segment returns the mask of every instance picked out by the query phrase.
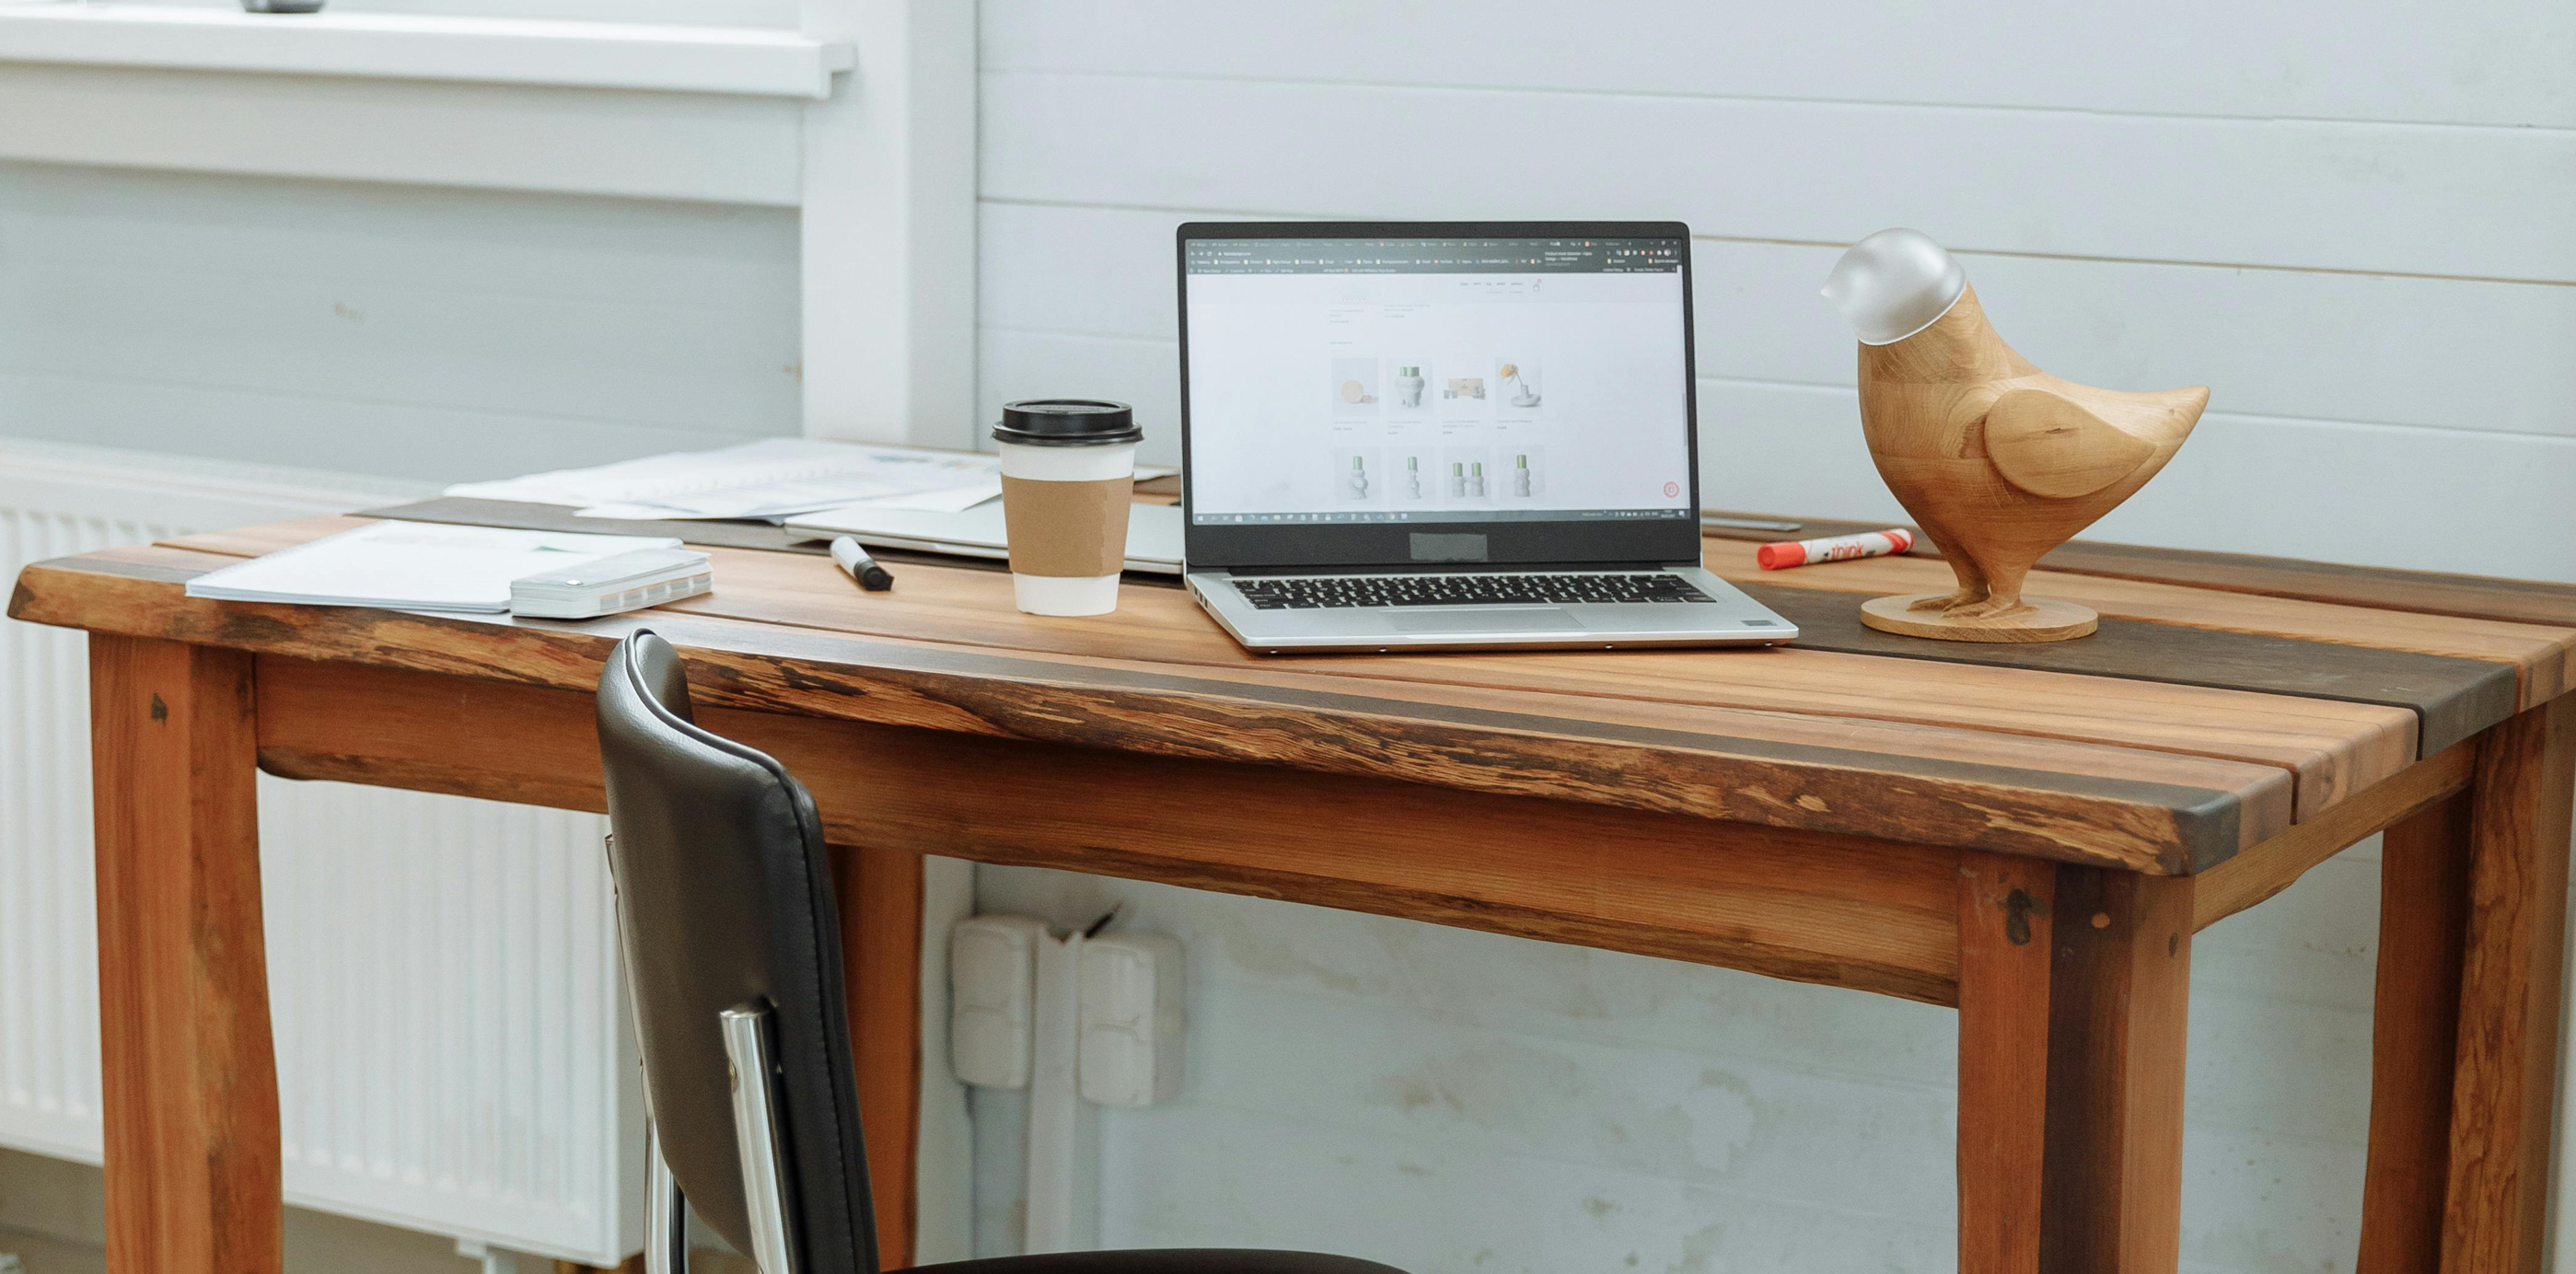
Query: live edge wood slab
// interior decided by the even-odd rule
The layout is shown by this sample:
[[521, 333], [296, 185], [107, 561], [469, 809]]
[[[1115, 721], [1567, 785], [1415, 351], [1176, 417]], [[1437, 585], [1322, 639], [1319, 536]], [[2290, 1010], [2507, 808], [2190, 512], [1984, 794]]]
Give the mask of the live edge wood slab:
[[[1976, 1274], [2175, 1268], [2188, 959], [2194, 931], [2270, 897], [2352, 842], [2388, 829], [2362, 1272], [2538, 1270], [2544, 1226], [2570, 799], [2576, 767], [2576, 591], [2550, 586], [2073, 543], [2042, 561], [2029, 586], [2100, 612], [2097, 635], [2047, 646], [1915, 642], [1861, 626], [1863, 599], [1943, 587], [1948, 568], [1919, 555], [1764, 574], [1743, 540], [1709, 538], [1707, 561], [1801, 624], [1802, 642], [1777, 650], [1256, 659], [1241, 652], [1175, 589], [1137, 581], [1113, 616], [1052, 620], [1018, 614], [997, 571], [912, 563], [892, 593], [860, 594], [824, 559], [769, 533], [681, 525], [674, 533], [716, 543], [718, 592], [641, 614], [576, 624], [218, 603], [183, 596], [194, 574], [356, 524], [326, 517], [41, 562], [16, 581], [11, 616], [91, 631], [111, 1264], [118, 1272], [278, 1272], [278, 1128], [260, 934], [251, 770], [595, 810], [602, 806], [589, 694], [607, 649], [640, 626], [681, 647], [708, 726], [775, 753], [813, 787], [838, 854], [867, 1122], [886, 1251], [912, 1251], [922, 855], [1033, 864], [1289, 899], [1707, 963], [1959, 1008], [1961, 1269]], [[412, 516], [544, 526], [562, 510], [440, 502]]]

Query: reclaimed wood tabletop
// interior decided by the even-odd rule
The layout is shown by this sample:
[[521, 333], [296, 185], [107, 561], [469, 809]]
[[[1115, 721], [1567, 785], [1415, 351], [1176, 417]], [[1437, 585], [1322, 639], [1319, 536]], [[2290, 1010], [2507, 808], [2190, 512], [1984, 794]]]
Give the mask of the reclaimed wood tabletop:
[[[835, 844], [1070, 868], [1290, 898], [1692, 960], [1959, 1006], [1962, 1024], [1962, 1263], [1966, 1270], [2171, 1269], [2188, 934], [2276, 893], [2329, 855], [2389, 827], [2390, 919], [2384, 921], [2366, 1270], [2532, 1268], [2545, 1185], [2568, 798], [2576, 779], [2576, 587], [2073, 542], [2043, 560], [2029, 587], [2100, 611], [2094, 637], [2045, 645], [1926, 642], [1862, 627], [1862, 600], [1945, 588], [1950, 570], [1930, 553], [1760, 572], [1750, 532], [1712, 531], [1705, 564], [1801, 626], [1785, 648], [1261, 657], [1243, 651], [1170, 582], [1131, 576], [1115, 614], [1069, 620], [1017, 613], [1006, 574], [983, 564], [897, 559], [894, 591], [862, 594], [823, 555], [769, 527], [603, 524], [539, 506], [439, 500], [382, 513], [425, 520], [682, 534], [715, 555], [715, 592], [641, 613], [577, 622], [215, 602], [183, 595], [193, 575], [361, 524], [357, 516], [300, 519], [43, 562], [21, 573], [9, 614], [93, 632], [102, 741], [118, 695], [166, 674], [219, 714], [235, 669], [245, 745], [267, 771], [600, 809], [586, 698], [614, 641], [647, 626], [680, 647], [711, 727], [775, 752], [812, 785]], [[888, 1016], [907, 1009], [918, 922], [891, 925], [852, 984]], [[916, 1078], [895, 1058], [869, 1107], [872, 1136]], [[889, 1224], [909, 1217], [909, 1142], [895, 1136], [879, 1174], [904, 1173]], [[101, 751], [101, 784], [131, 780], [139, 761]], [[853, 884], [844, 906], [887, 907]]]

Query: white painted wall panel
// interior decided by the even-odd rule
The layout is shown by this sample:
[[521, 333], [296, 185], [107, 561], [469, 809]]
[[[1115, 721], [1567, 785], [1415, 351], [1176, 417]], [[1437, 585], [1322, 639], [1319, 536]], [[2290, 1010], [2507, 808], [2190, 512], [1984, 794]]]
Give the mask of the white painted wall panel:
[[772, 210], [0, 164], [0, 434], [216, 454], [242, 459], [449, 480], [491, 477], [796, 432], [799, 407], [795, 216]]
[[[1916, 224], [1957, 247], [2006, 338], [2052, 372], [2112, 387], [2212, 384], [2212, 411], [2170, 469], [2093, 533], [2114, 540], [2576, 581], [2576, 544], [2560, 533], [2576, 471], [2576, 227], [2576, 8], [2535, 0], [2407, 5], [1915, 6], [1860, 0], [1755, 9], [1648, 0], [1605, 17], [1526, 0], [1202, 6], [985, 0], [981, 416], [1011, 397], [1080, 392], [1135, 401], [1156, 459], [1178, 456], [1172, 225], [1225, 217], [1680, 217], [1694, 224], [1704, 491], [1712, 505], [1898, 518], [1859, 441], [1850, 337], [1814, 292], [1842, 242], [1890, 224]], [[1949, 1269], [1954, 1017], [1940, 1011], [1710, 970], [1271, 904], [1016, 869], [985, 870], [982, 904], [1076, 920], [1123, 898], [1131, 922], [1189, 941], [1195, 1018], [1189, 1092], [1170, 1108], [1108, 1114], [1105, 1230], [1116, 1243], [1259, 1242], [1351, 1251], [1422, 1271]], [[2358, 1228], [2377, 885], [2375, 842], [2347, 852], [2277, 899], [2202, 934], [2195, 961], [2183, 1269], [2202, 1274], [2348, 1269]], [[1012, 1250], [1017, 1107], [978, 1094], [978, 1250]], [[1752, 1132], [1697, 1141], [1701, 1072], [1743, 1081]]]
[[[2576, 490], [2576, 441], [2505, 434], [2243, 416], [2212, 410], [2158, 480], [2085, 533], [2102, 540], [2542, 579], [2576, 580], [2576, 545], [2560, 533], [2567, 491]], [[1848, 389], [1701, 380], [1703, 497], [1716, 506], [1897, 518], [1903, 513], [1879, 481], [1858, 436], [1856, 403]]]
[[743, 441], [742, 436], [718, 431], [652, 428], [609, 421], [462, 411], [457, 409], [267, 392], [0, 373], [0, 421], [15, 436], [154, 450], [187, 448], [260, 462], [355, 466], [445, 482], [585, 465], [664, 451], [703, 449]]
[[[1120, 901], [1124, 924], [1181, 936], [1189, 956], [1190, 1076], [1180, 1103], [1142, 1111], [1103, 1111], [1105, 1244], [1273, 1243], [1360, 1254], [1418, 1271], [1950, 1269], [1956, 1016], [1942, 1009], [1694, 966], [1291, 905], [1028, 869], [984, 868], [983, 906], [1079, 923]], [[2366, 1071], [2347, 1062], [2367, 1049], [2373, 942], [2345, 919], [2376, 907], [2375, 853], [2365, 846], [2257, 910], [2208, 930], [2195, 954], [2186, 1265], [2209, 1270], [2307, 1270], [2356, 1241]], [[984, 1250], [1007, 1250], [1018, 1181], [1013, 1101], [978, 1093], [978, 1199]], [[2277, 980], [2292, 975], [2306, 994], [2285, 1000]]]
[[[332, 13], [353, 13], [520, 18], [533, 17], [592, 22], [625, 22], [662, 25], [695, 25], [796, 28], [798, 17], [795, 0], [331, 0]], [[156, 0], [156, 4], [178, 7], [238, 7], [223, 0]]]
[[[2034, 361], [2074, 380], [2107, 385], [2156, 386], [2207, 383], [2220, 388], [2212, 407], [2237, 413], [2576, 436], [2576, 362], [2562, 356], [2567, 334], [2576, 330], [2576, 286], [1970, 253], [1961, 258], [2000, 332]], [[1227, 220], [1216, 214], [988, 202], [981, 210], [985, 275], [980, 317], [987, 329], [1176, 340], [1172, 230], [1184, 220]], [[1840, 315], [1816, 293], [1839, 248], [1701, 237], [1693, 243], [1698, 369], [1703, 376], [1830, 386], [1852, 386], [1856, 362]]]
[[1469, 9], [1439, 0], [1317, 0], [1213, 9], [1193, 0], [1133, 0], [1113, 5], [1075, 5], [1053, 0], [986, 0], [983, 68], [1373, 84], [2122, 111], [2145, 114], [2576, 126], [2576, 10], [2550, 0], [2469, 0], [2439, 5], [2383, 0], [2327, 6], [2194, 0], [2148, 6], [2057, 5], [2041, 0], [1993, 0], [1970, 7], [1871, 0], [1715, 7], [1697, 0], [1633, 0], [1605, 13], [1539, 0], [1482, 0]]
[[50, 66], [19, 63], [0, 67], [0, 159], [290, 177], [411, 183], [796, 207], [800, 172], [799, 105], [790, 100], [385, 80], [350, 82], [321, 77]]
[[[1699, 230], [1702, 405], [1711, 503], [1894, 517], [1857, 441], [1849, 341], [1812, 291], [1840, 241], [1912, 221], [1958, 246], [2007, 337], [2054, 372], [2113, 386], [2212, 383], [2213, 412], [2171, 469], [2096, 533], [2127, 540], [2576, 580], [2576, 549], [2557, 533], [2576, 474], [2576, 106], [2576, 10], [2554, 0], [2082, 8], [1997, 0], [1965, 9], [1851, 0], [1759, 10], [1643, 0], [1613, 20], [1531, 0], [1236, 5], [983, 0], [979, 422], [1011, 396], [1097, 393], [1138, 402], [1156, 460], [1177, 456], [1170, 225], [1205, 215], [1683, 216]], [[983, 902], [1092, 916], [1107, 897], [1190, 941], [1202, 1038], [1183, 1104], [1112, 1115], [1105, 1192], [1117, 1241], [1293, 1243], [1377, 1255], [1418, 1271], [1946, 1268], [1950, 1014], [1687, 966], [1293, 907], [1025, 871], [986, 871]], [[0, 430], [437, 478], [481, 476], [794, 431], [795, 224], [786, 212], [0, 166]], [[2185, 1269], [2286, 1274], [2347, 1262], [2356, 1218], [2376, 876], [2365, 848], [2202, 937], [2195, 996]], [[443, 110], [454, 125], [426, 144], [453, 181], [779, 204], [794, 199], [794, 155], [768, 103], [680, 120], [637, 102], [531, 133], [555, 99], [391, 86], [381, 105]], [[58, 119], [92, 119], [80, 153], [126, 161], [363, 177], [374, 108], [335, 115], [288, 84], [253, 82], [190, 130], [163, 129], [149, 85], [0, 71], [0, 154], [67, 155]], [[1012, 1221], [1010, 1104], [978, 1096], [979, 1245], [1001, 1251]], [[419, 1129], [356, 1124], [315, 1113], [315, 1152], [359, 1163]], [[1751, 1129], [1738, 1139], [1695, 1084], [1705, 1072], [1742, 1080]], [[307, 141], [251, 141], [263, 121], [320, 119]]]
[[987, 71], [982, 109], [983, 195], [1010, 199], [1295, 214], [1432, 218], [1671, 217], [1729, 237], [1843, 244], [1891, 223], [1912, 224], [1963, 249], [2576, 282], [2576, 220], [2562, 215], [2564, 191], [2576, 180], [2576, 130], [2378, 125], [2045, 111], [1357, 86]]
[[[2163, 476], [2087, 533], [2106, 540], [2534, 578], [2576, 579], [2576, 539], [2541, 532], [2540, 511], [2557, 508], [2576, 487], [2576, 438], [2258, 416], [2212, 410]], [[1703, 377], [1698, 383], [1704, 499], [1714, 507], [1903, 519], [1902, 510], [1878, 480], [1859, 433], [1855, 393], [1846, 387]], [[1134, 403], [1149, 436], [1140, 454], [1150, 463], [1178, 464], [1177, 345], [1160, 340], [985, 329], [981, 403], [988, 418], [1014, 398], [1057, 395], [1104, 396]], [[2369, 511], [2414, 507], [2442, 509], [2440, 533], [2430, 535], [2422, 519], [2373, 516]]]

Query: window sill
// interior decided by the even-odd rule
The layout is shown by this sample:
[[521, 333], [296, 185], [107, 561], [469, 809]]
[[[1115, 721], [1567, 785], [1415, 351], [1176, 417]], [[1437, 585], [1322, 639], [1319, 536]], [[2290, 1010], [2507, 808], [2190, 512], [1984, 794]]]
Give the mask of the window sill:
[[0, 5], [0, 62], [525, 85], [816, 99], [831, 96], [834, 74], [854, 66], [854, 49], [784, 30], [386, 14], [267, 15], [230, 9], [87, 3]]

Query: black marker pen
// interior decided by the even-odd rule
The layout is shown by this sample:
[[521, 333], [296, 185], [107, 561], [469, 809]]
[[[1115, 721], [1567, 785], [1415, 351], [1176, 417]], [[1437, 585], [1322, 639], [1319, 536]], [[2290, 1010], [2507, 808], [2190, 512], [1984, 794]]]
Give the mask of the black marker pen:
[[853, 537], [843, 535], [834, 539], [828, 548], [834, 561], [866, 591], [887, 591], [894, 585], [892, 576], [871, 558]]

